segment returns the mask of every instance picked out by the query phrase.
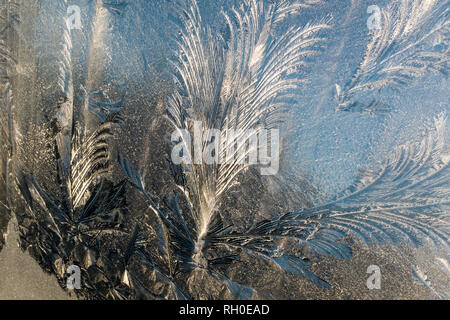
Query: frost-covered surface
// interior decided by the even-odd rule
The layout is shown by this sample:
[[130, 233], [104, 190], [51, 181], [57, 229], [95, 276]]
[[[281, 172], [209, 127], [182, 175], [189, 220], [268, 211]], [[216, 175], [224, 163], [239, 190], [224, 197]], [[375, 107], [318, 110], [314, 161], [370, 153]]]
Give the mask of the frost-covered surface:
[[0, 155], [0, 249], [1, 251], [6, 236], [7, 226], [11, 213], [11, 200], [14, 196], [10, 193], [13, 189], [15, 141], [15, 128], [13, 116], [14, 111], [13, 98], [13, 94], [11, 74], [14, 74], [14, 68], [17, 62], [15, 58], [15, 51], [12, 45], [14, 41], [14, 28], [19, 22], [17, 5], [13, 4], [8, 1], [2, 1], [0, 5], [1, 14], [3, 19], [0, 31], [2, 39], [0, 46], [1, 54], [0, 68], [1, 76], [0, 88], [1, 92], [0, 113], [0, 142], [1, 146]]
[[[11, 211], [19, 223], [21, 249], [27, 250], [65, 289], [69, 265], [81, 266], [81, 289], [75, 291], [82, 298], [134, 299], [367, 298], [449, 298], [450, 180], [448, 60], [449, 1], [389, 0], [380, 2], [380, 27], [369, 31], [367, 5], [365, 1], [276, 0], [214, 1], [76, 0], [2, 1], [1, 58], [1, 129], [0, 232], [4, 233]], [[200, 121], [203, 127], [219, 129], [224, 146], [239, 145], [240, 139], [228, 138], [230, 129], [281, 129], [282, 143], [279, 174], [261, 177], [258, 168], [240, 163], [175, 165], [171, 158], [171, 134], [175, 129], [195, 133], [194, 121]], [[366, 289], [366, 270], [369, 265], [380, 265], [383, 279], [380, 291]], [[81, 30], [69, 30], [68, 4], [81, 7]], [[240, 145], [246, 156], [251, 151]]]

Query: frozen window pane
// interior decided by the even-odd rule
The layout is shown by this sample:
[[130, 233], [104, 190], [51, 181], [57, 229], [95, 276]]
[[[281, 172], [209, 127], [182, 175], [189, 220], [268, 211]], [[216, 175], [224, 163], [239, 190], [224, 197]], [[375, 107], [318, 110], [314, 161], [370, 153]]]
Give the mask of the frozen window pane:
[[[448, 1], [386, 0], [371, 4], [360, 1], [283, 0], [191, 0], [169, 1], [1, 0], [0, 85], [0, 250], [9, 230], [18, 230], [19, 246], [45, 269], [54, 275], [64, 290], [75, 290], [83, 298], [132, 299], [306, 299], [344, 299], [449, 298], [449, 178]], [[8, 259], [0, 267], [12, 269]]]

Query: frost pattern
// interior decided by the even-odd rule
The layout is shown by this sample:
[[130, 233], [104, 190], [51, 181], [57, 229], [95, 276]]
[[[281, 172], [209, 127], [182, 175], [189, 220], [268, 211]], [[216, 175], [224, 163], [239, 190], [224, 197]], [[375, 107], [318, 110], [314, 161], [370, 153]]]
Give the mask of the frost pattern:
[[360, 92], [378, 90], [385, 87], [401, 87], [415, 79], [421, 78], [427, 73], [441, 73], [447, 76], [449, 68], [449, 61], [448, 42], [450, 34], [450, 3], [446, 0], [395, 0], [385, 8], [381, 8], [381, 27], [372, 31], [371, 39], [367, 46], [365, 55], [353, 77], [342, 89], [336, 84], [336, 97], [339, 104], [338, 110], [347, 111], [362, 111], [381, 112], [386, 111], [386, 105], [380, 101], [374, 100], [366, 106], [354, 100], [354, 96]]
[[[120, 151], [116, 160], [127, 180], [113, 183], [113, 127], [122, 120], [122, 101], [113, 101], [101, 90], [93, 90], [93, 76], [80, 91], [84, 97], [83, 115], [85, 123], [79, 123], [75, 109], [74, 73], [71, 38], [67, 29], [63, 33], [57, 63], [58, 67], [56, 112], [52, 124], [57, 167], [56, 192], [39, 183], [33, 173], [14, 172], [26, 212], [18, 212], [22, 248], [27, 249], [46, 270], [56, 274], [63, 288], [66, 268], [72, 264], [80, 265], [82, 272], [82, 290], [76, 293], [88, 298], [129, 299], [205, 299], [221, 298], [246, 299], [267, 297], [252, 282], [240, 279], [229, 271], [240, 264], [268, 267], [279, 276], [292, 275], [310, 280], [324, 290], [331, 285], [309, 269], [314, 261], [324, 255], [345, 259], [351, 258], [352, 250], [346, 239], [359, 239], [361, 244], [374, 243], [392, 244], [403, 243], [419, 246], [428, 242], [448, 252], [450, 227], [449, 210], [449, 152], [445, 140], [448, 129], [445, 114], [438, 115], [421, 142], [398, 146], [385, 161], [358, 173], [354, 184], [326, 204], [289, 213], [279, 213], [269, 219], [254, 222], [247, 228], [226, 224], [218, 209], [225, 194], [229, 193], [238, 174], [251, 174], [238, 162], [227, 165], [168, 165], [179, 190], [172, 195], [155, 195], [146, 184], [143, 175]], [[319, 1], [267, 1], [245, 0], [242, 5], [223, 14], [228, 26], [229, 35], [216, 36], [204, 23], [196, 2], [178, 2], [182, 24], [174, 66], [176, 91], [168, 98], [167, 117], [176, 129], [193, 131], [192, 121], [199, 120], [207, 128], [219, 128], [225, 145], [239, 144], [239, 139], [227, 139], [227, 131], [237, 128], [259, 130], [278, 126], [283, 119], [285, 108], [301, 90], [303, 67], [308, 59], [319, 51], [325, 39], [321, 36], [329, 27], [327, 22], [291, 27], [280, 36], [274, 37], [276, 26], [289, 16], [302, 13], [300, 9], [314, 5]], [[10, 149], [14, 121], [3, 121], [5, 114], [11, 114], [11, 91], [6, 89], [1, 107], [2, 145]], [[118, 16], [126, 14], [128, 1], [100, 1], [95, 4]], [[127, 200], [137, 198], [144, 209], [140, 212], [128, 212]], [[93, 33], [98, 38], [107, 18], [99, 14]], [[414, 271], [420, 282], [430, 285], [425, 274], [418, 267]], [[58, 18], [63, 17], [65, 1], [60, 2]], [[0, 183], [0, 194], [9, 183], [4, 178]], [[421, 21], [421, 14], [427, 15], [427, 6], [415, 16]], [[95, 117], [86, 122], [90, 112]]]
[[13, 189], [14, 165], [15, 145], [16, 135], [13, 115], [14, 111], [13, 98], [13, 91], [11, 85], [10, 76], [17, 62], [16, 61], [12, 47], [9, 40], [14, 31], [16, 24], [20, 22], [17, 12], [18, 6], [14, 1], [1, 1], [0, 8], [2, 19], [0, 23], [0, 83], [0, 130], [0, 251], [4, 243], [4, 236], [7, 230], [7, 226], [12, 210], [10, 193]]
[[[285, 1], [267, 6], [264, 2], [249, 0], [234, 10], [231, 16], [224, 13], [229, 29], [230, 41], [214, 38], [209, 29], [202, 22], [198, 7], [195, 1], [186, 8], [181, 7], [184, 25], [178, 45], [179, 49], [179, 60], [174, 63], [179, 76], [175, 78], [179, 90], [169, 99], [168, 117], [177, 130], [187, 130], [194, 136], [193, 121], [201, 121], [203, 130], [212, 128], [220, 130], [222, 148], [218, 157], [223, 160], [230, 155], [221, 154], [233, 149], [232, 163], [208, 165], [191, 165], [183, 170], [193, 172], [186, 175], [186, 186], [181, 186], [186, 192], [187, 198], [193, 210], [197, 236], [196, 248], [201, 251], [203, 237], [208, 233], [211, 222], [215, 219], [217, 203], [230, 186], [235, 176], [247, 167], [239, 161], [254, 151], [246, 145], [243, 133], [234, 137], [228, 130], [252, 130], [256, 136], [261, 130], [275, 127], [282, 118], [283, 109], [298, 92], [302, 79], [295, 74], [306, 62], [306, 58], [318, 52], [320, 44], [325, 40], [319, 33], [329, 27], [326, 23], [310, 24], [300, 27], [292, 26], [278, 38], [273, 36], [273, 29], [289, 15], [298, 14], [300, 9], [309, 4]], [[188, 149], [190, 163], [195, 163], [193, 151]], [[183, 143], [190, 145], [182, 133]], [[206, 141], [211, 141], [212, 136], [208, 136]], [[201, 149], [203, 155], [206, 146]]]

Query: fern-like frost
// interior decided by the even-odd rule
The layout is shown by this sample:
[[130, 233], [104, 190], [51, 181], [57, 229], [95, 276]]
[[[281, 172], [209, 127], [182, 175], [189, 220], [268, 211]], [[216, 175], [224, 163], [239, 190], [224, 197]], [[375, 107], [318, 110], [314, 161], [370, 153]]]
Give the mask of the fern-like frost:
[[450, 6], [448, 0], [395, 0], [385, 8], [380, 9], [381, 26], [371, 31], [371, 39], [368, 44], [365, 55], [353, 77], [343, 88], [336, 84], [336, 98], [339, 104], [338, 110], [348, 111], [352, 109], [373, 109], [372, 113], [385, 110], [381, 102], [372, 103], [366, 107], [354, 99], [356, 94], [361, 92], [378, 90], [386, 87], [397, 88], [405, 85], [416, 79], [420, 79], [427, 73], [441, 73], [447, 76], [449, 68], [449, 54], [448, 50], [450, 30]]

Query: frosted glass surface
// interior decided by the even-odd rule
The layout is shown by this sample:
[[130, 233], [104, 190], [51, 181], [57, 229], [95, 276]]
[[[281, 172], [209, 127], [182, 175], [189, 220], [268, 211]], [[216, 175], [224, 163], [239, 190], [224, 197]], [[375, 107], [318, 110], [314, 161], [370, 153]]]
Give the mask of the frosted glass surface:
[[[16, 257], [28, 254], [38, 265], [30, 267], [37, 287], [42, 280], [42, 297], [51, 297], [59, 285], [58, 297], [74, 291], [76, 298], [147, 299], [450, 299], [450, 188], [449, 109], [449, 0], [435, 0], [331, 1], [309, 0], [120, 0], [1, 0], [0, 43], [0, 250], [0, 293], [0, 297], [9, 297], [4, 288], [16, 288], [14, 297], [26, 296], [28, 277], [14, 276]], [[9, 241], [18, 241], [21, 249], [13, 250]], [[51, 274], [53, 282], [41, 274], [41, 269]]]

